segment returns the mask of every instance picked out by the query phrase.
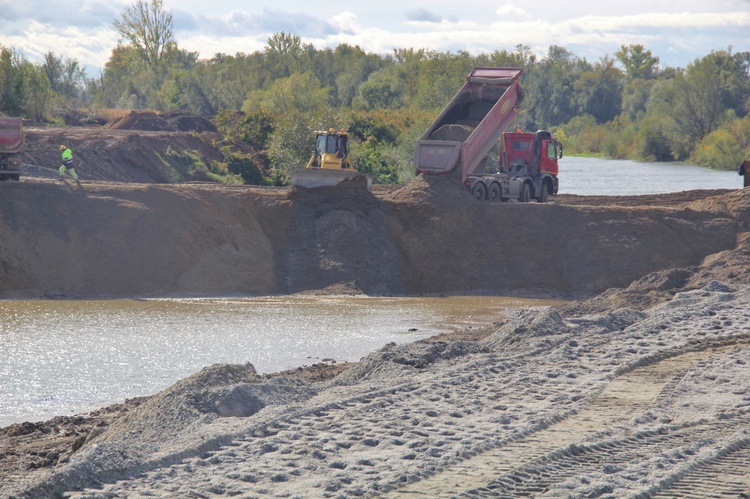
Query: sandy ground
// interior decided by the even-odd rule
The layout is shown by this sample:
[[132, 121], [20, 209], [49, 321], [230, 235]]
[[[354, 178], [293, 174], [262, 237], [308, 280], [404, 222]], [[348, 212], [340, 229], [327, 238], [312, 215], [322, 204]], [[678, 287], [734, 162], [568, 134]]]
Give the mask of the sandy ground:
[[250, 365], [214, 365], [146, 400], [85, 438], [83, 445], [52, 468], [3, 477], [3, 497], [76, 497], [346, 497], [383, 495], [387, 497], [517, 497], [523, 495], [551, 497], [683, 497], [688, 491], [696, 497], [746, 497], [750, 492], [750, 385], [746, 374], [750, 355], [750, 289], [713, 281], [701, 289], [678, 293], [669, 301], [644, 311], [625, 309], [569, 318], [550, 308], [515, 310], [505, 325], [492, 327], [481, 341], [437, 341], [383, 347], [329, 381], [309, 382], [295, 377], [258, 377]]

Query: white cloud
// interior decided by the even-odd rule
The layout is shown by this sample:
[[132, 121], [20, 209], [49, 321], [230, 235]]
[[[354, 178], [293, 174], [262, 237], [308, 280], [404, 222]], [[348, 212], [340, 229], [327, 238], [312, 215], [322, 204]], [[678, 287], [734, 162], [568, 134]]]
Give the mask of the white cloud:
[[514, 17], [530, 18], [532, 15], [525, 10], [514, 5], [510, 4], [504, 4], [496, 9], [495, 13], [501, 18]]
[[[684, 66], [696, 58], [731, 45], [737, 50], [747, 50], [750, 45], [750, 16], [748, 0], [713, 0], [709, 7], [701, 0], [667, 3], [660, 0], [633, 0], [629, 3], [604, 1], [593, 4], [588, 0], [570, 0], [563, 6], [545, 0], [524, 4], [509, 0], [489, 6], [487, 0], [464, 0], [459, 9], [455, 1], [433, 0], [426, 9], [413, 0], [381, 0], [380, 4], [350, 3], [344, 11], [331, 4], [320, 6], [295, 0], [274, 4], [260, 0], [251, 5], [225, 0], [216, 0], [210, 6], [190, 0], [168, 0], [172, 5], [176, 39], [181, 48], [199, 53], [200, 58], [209, 58], [218, 53], [252, 52], [264, 49], [268, 36], [283, 31], [300, 36], [304, 43], [311, 43], [317, 48], [333, 47], [341, 43], [356, 45], [369, 52], [388, 54], [395, 48], [424, 48], [441, 51], [465, 50], [474, 53], [497, 50], [512, 50], [521, 43], [544, 55], [550, 45], [559, 45], [582, 57], [592, 60], [614, 53], [622, 45], [641, 43], [667, 65]], [[117, 35], [110, 27], [113, 19], [132, 0], [84, 0], [83, 4], [68, 0], [57, 2], [30, 0], [22, 3], [13, 2], [14, 11], [4, 10], [0, 23], [0, 45], [15, 47], [31, 58], [39, 57], [49, 50], [78, 60], [86, 66], [103, 67], [117, 42]]]
[[347, 11], [336, 15], [331, 20], [331, 25], [337, 29], [341, 33], [353, 35], [357, 33], [362, 29], [358, 21], [357, 15], [351, 12]]

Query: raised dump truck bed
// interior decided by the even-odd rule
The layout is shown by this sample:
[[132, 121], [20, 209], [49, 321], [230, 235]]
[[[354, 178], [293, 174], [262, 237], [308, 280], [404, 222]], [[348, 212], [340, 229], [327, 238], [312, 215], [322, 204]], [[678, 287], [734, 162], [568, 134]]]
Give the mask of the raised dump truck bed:
[[7, 179], [19, 180], [21, 171], [21, 162], [19, 153], [24, 143], [24, 139], [22, 118], [12, 118], [0, 116], [0, 180], [9, 180]]
[[472, 70], [462, 87], [416, 144], [414, 158], [417, 172], [431, 174], [447, 173], [454, 170], [463, 182], [474, 172], [516, 115], [516, 107], [523, 99], [523, 93], [518, 83], [523, 68], [483, 68], [479, 67]]

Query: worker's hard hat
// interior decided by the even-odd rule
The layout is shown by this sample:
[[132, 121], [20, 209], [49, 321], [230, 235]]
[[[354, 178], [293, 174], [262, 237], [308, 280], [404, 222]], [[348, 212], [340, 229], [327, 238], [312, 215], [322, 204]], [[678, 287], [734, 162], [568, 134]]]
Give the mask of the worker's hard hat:
[[60, 145], [60, 151], [62, 151], [68, 148], [64, 145]]

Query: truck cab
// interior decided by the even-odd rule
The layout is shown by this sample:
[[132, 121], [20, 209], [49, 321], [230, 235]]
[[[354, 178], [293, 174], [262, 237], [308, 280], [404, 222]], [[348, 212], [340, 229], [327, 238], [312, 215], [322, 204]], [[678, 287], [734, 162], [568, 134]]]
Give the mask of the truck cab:
[[509, 173], [515, 167], [526, 165], [531, 172], [535, 172], [557, 176], [559, 171], [558, 160], [563, 154], [563, 146], [547, 131], [541, 130], [535, 133], [523, 132], [507, 132], [503, 134], [503, 155], [500, 161], [500, 170]]

